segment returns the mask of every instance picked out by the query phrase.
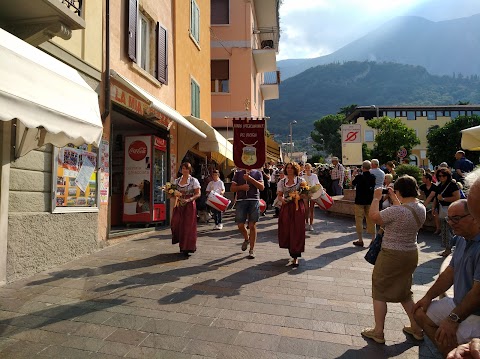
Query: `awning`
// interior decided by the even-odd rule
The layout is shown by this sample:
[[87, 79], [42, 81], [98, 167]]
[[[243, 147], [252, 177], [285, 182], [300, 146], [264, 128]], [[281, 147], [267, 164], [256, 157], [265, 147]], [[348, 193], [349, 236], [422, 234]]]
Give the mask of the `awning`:
[[57, 147], [61, 147], [71, 143], [79, 145], [86, 143], [98, 146], [101, 140], [103, 128], [99, 109], [97, 93], [87, 84], [76, 70], [5, 31], [0, 28], [0, 121], [9, 121], [17, 118], [21, 123], [17, 128], [16, 157], [20, 157], [31, 150], [50, 143]]
[[461, 147], [466, 150], [475, 151], [480, 151], [480, 126], [476, 126], [476, 127], [469, 128], [462, 131]]
[[267, 146], [266, 153], [268, 159], [273, 160], [277, 162], [281, 160], [281, 156], [280, 145], [271, 138], [270, 137], [266, 137], [266, 142]]
[[200, 131], [184, 118], [181, 114], [158, 99], [143, 89], [126, 78], [115, 71], [111, 69], [110, 73], [113, 78], [128, 88], [150, 105], [154, 109], [160, 112], [172, 120], [185, 127], [189, 130], [193, 132], [202, 138], [208, 137]]
[[227, 159], [233, 161], [233, 145], [229, 141], [210, 125], [202, 119], [197, 118], [193, 116], [185, 116], [186, 119], [193, 125], [201, 131], [207, 135], [206, 139], [201, 139], [198, 141], [199, 145], [199, 150], [203, 152], [208, 152], [217, 153]]

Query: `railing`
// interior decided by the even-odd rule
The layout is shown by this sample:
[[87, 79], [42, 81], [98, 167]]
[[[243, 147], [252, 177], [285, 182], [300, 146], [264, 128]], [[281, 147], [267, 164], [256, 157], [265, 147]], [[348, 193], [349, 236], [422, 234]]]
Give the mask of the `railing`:
[[61, 0], [62, 4], [64, 4], [77, 15], [80, 16], [82, 15], [82, 6], [83, 0]]
[[274, 71], [270, 72], [265, 72], [264, 74], [264, 78], [263, 85], [275, 85], [280, 84], [280, 71]]
[[278, 52], [279, 38], [279, 29], [276, 27], [261, 27], [253, 29], [253, 34], [255, 35], [254, 39], [256, 47], [256, 49], [274, 49]]

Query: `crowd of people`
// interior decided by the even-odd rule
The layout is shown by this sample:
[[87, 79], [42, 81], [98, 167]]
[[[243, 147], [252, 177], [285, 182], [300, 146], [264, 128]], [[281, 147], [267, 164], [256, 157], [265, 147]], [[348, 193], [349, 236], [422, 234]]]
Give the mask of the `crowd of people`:
[[[361, 335], [378, 343], [385, 343], [384, 328], [387, 311], [387, 303], [401, 303], [411, 323], [402, 330], [417, 340], [423, 340], [425, 334], [436, 344], [441, 352], [449, 358], [466, 358], [473, 353], [479, 354], [480, 320], [480, 168], [474, 171], [472, 166], [460, 150], [456, 155], [457, 160], [452, 171], [446, 164], [441, 164], [434, 172], [424, 171], [420, 187], [415, 178], [407, 175], [397, 176], [393, 162], [386, 163], [386, 171], [380, 169], [379, 160], [364, 161], [360, 169], [354, 170], [352, 184], [356, 188], [355, 205], [355, 222], [358, 239], [352, 243], [358, 247], [364, 247], [363, 232], [365, 219], [367, 233], [372, 235], [372, 242], [379, 233], [383, 236], [379, 253], [374, 265], [372, 276], [372, 295], [375, 326], [362, 330]], [[269, 164], [258, 170], [236, 170], [232, 176], [231, 191], [236, 194], [235, 222], [243, 239], [241, 247], [242, 251], [249, 249], [249, 258], [255, 258], [255, 247], [257, 236], [257, 223], [261, 216], [259, 203], [260, 197], [276, 209], [274, 217], [278, 218], [278, 246], [289, 251], [292, 267], [297, 267], [305, 247], [306, 230], [313, 230], [314, 204], [310, 194], [302, 194], [302, 188], [321, 184], [319, 178], [312, 170], [312, 165], [292, 163]], [[447, 268], [439, 277], [423, 298], [415, 303], [413, 299], [412, 278], [418, 264], [417, 236], [426, 219], [428, 211], [433, 214], [437, 224], [435, 233], [440, 234], [445, 250], [441, 255], [450, 256], [453, 243], [455, 250]], [[196, 226], [195, 199], [200, 196], [200, 186], [197, 180], [191, 176], [191, 165], [183, 162], [181, 169], [182, 174], [175, 182], [180, 195], [180, 205], [175, 207], [172, 219], [172, 243], [179, 243], [181, 252], [187, 256], [196, 250], [197, 231]], [[337, 158], [333, 158], [330, 176], [333, 193], [342, 193], [345, 171]], [[215, 170], [206, 190], [223, 194], [226, 188]], [[455, 289], [453, 298], [434, 299], [448, 290], [452, 285]], [[215, 229], [222, 229], [222, 213], [214, 213]], [[466, 198], [462, 188], [466, 183], [468, 189]]]

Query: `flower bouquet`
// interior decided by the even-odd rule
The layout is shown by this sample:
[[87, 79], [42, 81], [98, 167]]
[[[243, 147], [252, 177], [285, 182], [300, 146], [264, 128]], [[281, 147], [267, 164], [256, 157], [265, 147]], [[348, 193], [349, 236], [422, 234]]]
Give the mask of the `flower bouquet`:
[[175, 199], [175, 203], [174, 207], [177, 207], [179, 204], [179, 197], [183, 196], [182, 195], [182, 193], [177, 189], [177, 185], [173, 183], [167, 182], [166, 183], [163, 187], [160, 188], [171, 198], [174, 197]]
[[319, 184], [311, 186], [309, 186], [306, 182], [302, 182], [300, 185], [300, 194], [310, 196], [316, 192], [322, 189], [322, 186]]
[[286, 202], [295, 201], [295, 205], [297, 211], [299, 208], [298, 204], [300, 199], [301, 199], [299, 191], [294, 191], [289, 193], [289, 197], [286, 200]]

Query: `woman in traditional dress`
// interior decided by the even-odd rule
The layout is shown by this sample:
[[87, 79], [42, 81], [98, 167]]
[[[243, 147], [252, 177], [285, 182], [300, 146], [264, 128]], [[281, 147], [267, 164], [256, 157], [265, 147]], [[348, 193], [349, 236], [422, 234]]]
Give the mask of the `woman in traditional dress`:
[[[313, 225], [315, 202], [310, 198], [312, 197], [308, 197], [304, 200], [306, 208], [305, 221], [305, 227], [310, 231], [314, 231]], [[320, 184], [319, 180], [316, 174], [312, 172], [312, 166], [310, 163], [306, 163], [304, 168], [305, 172], [302, 178], [308, 183], [306, 184], [310, 187], [317, 185], [321, 185]]]
[[[297, 163], [292, 162], [287, 164], [284, 170], [285, 177], [278, 182], [277, 187], [277, 198], [282, 204], [279, 217], [278, 228], [278, 238], [280, 248], [287, 248], [291, 257], [293, 258], [292, 265], [298, 267], [298, 259], [304, 251], [305, 245], [305, 208], [304, 201], [299, 196], [300, 187], [302, 182], [306, 182], [302, 178], [298, 176], [300, 167]], [[295, 192], [298, 196], [296, 200], [291, 197], [296, 197]]]
[[196, 251], [197, 233], [197, 217], [196, 204], [195, 200], [200, 197], [200, 184], [198, 180], [191, 175], [192, 167], [188, 161], [181, 164], [181, 176], [174, 181], [178, 190], [181, 194], [177, 201], [173, 211], [171, 222], [172, 240], [172, 244], [179, 243], [180, 252], [187, 256]]

